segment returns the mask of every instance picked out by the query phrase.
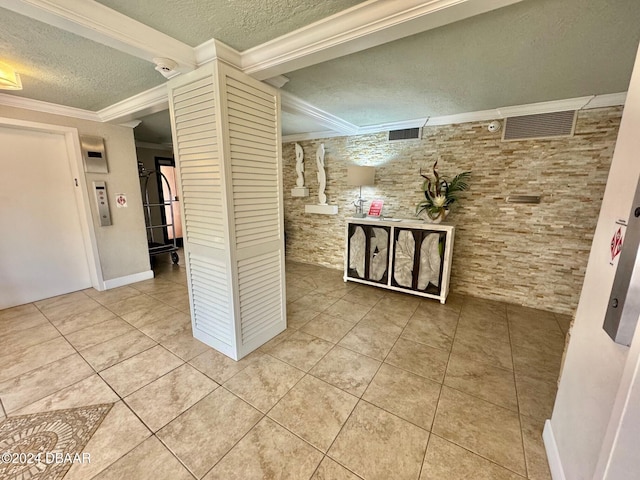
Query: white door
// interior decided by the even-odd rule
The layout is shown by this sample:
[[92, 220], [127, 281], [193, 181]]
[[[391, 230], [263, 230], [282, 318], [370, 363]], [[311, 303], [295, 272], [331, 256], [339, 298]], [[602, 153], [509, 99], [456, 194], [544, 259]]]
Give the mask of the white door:
[[74, 185], [64, 135], [13, 128], [0, 127], [0, 223], [2, 227], [0, 235], [0, 309], [22, 304], [90, 287], [91, 283], [74, 189]]

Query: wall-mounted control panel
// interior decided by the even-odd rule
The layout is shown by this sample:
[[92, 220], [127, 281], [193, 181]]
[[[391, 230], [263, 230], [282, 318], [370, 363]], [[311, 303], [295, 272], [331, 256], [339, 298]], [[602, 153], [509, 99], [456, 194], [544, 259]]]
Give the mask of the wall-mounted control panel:
[[90, 173], [108, 173], [108, 167], [104, 141], [102, 137], [84, 136], [80, 137], [81, 146], [85, 169], [85, 172]]
[[109, 226], [112, 224], [111, 221], [110, 211], [107, 196], [106, 185], [104, 181], [94, 181], [93, 183], [99, 218], [100, 224], [102, 226]]
[[640, 246], [640, 183], [638, 183], [622, 244], [620, 255], [604, 322], [603, 328], [616, 343], [629, 346], [633, 338], [640, 313], [640, 268], [636, 268], [640, 259], [638, 255]]

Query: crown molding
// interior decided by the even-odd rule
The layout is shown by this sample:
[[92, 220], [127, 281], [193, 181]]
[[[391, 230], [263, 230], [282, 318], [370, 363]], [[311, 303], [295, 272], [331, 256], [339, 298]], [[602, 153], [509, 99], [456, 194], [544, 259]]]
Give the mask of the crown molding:
[[278, 89], [281, 89], [285, 84], [289, 82], [290, 79], [282, 75], [277, 75], [279, 76], [269, 78], [264, 80], [262, 81]]
[[140, 141], [136, 140], [135, 143], [136, 148], [140, 148], [156, 150], [160, 150], [169, 151], [173, 152], [173, 146], [170, 144], [162, 144], [147, 142]]
[[415, 34], [439, 27], [516, 3], [523, 0], [433, 0], [429, 1], [419, 0], [390, 1], [386, 0], [370, 0], [265, 43], [244, 51], [242, 55], [242, 70], [260, 80], [360, 51]]
[[98, 111], [97, 114], [102, 121], [107, 122], [116, 122], [121, 123], [137, 119], [140, 117], [168, 109], [168, 98], [167, 87], [164, 83]]
[[143, 122], [140, 120], [132, 120], [127, 122], [121, 123], [119, 123], [119, 125], [125, 127], [133, 129], [135, 128]]
[[180, 71], [185, 72], [196, 68], [195, 52], [192, 47], [148, 26], [94, 1], [62, 0], [3, 0], [2, 7], [67, 31], [153, 63], [153, 57], [165, 57], [170, 58], [178, 63]]
[[584, 108], [588, 103], [594, 99], [595, 95], [580, 97], [569, 99], [557, 100], [545, 102], [541, 102], [517, 106], [501, 107], [495, 110], [499, 113], [500, 118], [513, 117], [526, 115], [541, 114], [563, 111], [580, 110]]
[[626, 100], [627, 92], [619, 92], [621, 93], [607, 94], [594, 96], [582, 109], [589, 109], [600, 108], [625, 105]]
[[298, 115], [302, 115], [314, 120], [315, 122], [336, 132], [345, 135], [353, 135], [358, 133], [359, 127], [343, 119], [318, 108], [311, 104], [285, 91], [281, 91], [281, 106], [282, 110]]
[[314, 132], [298, 134], [294, 134], [282, 136], [282, 143], [296, 142], [300, 141], [320, 139], [340, 137], [345, 135], [345, 134], [332, 131], [320, 131], [318, 132]]
[[92, 121], [101, 122], [102, 120], [96, 112], [61, 105], [27, 98], [14, 95], [0, 93], [0, 106], [12, 107], [52, 114]]
[[212, 39], [194, 48], [195, 58], [196, 63], [198, 67], [217, 59], [239, 69], [241, 68], [241, 60], [242, 54], [238, 51], [220, 41], [215, 39]]

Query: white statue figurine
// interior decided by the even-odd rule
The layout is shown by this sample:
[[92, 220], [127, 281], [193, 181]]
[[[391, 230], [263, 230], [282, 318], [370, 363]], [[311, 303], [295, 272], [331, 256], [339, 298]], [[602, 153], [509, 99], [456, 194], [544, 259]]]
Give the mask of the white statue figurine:
[[296, 187], [300, 188], [304, 186], [304, 153], [302, 147], [297, 143], [295, 144], [296, 162], [296, 170], [297, 176], [296, 183]]
[[319, 184], [318, 197], [320, 205], [327, 205], [327, 200], [326, 196], [324, 192], [326, 187], [326, 177], [324, 161], [325, 151], [324, 144], [320, 144], [320, 145], [316, 153], [317, 167], [318, 171], [317, 176]]

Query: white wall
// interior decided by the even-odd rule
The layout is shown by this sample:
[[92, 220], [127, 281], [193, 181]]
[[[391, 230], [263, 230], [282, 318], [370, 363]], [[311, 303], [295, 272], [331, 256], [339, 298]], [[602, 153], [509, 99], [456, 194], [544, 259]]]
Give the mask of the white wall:
[[[22, 120], [76, 128], [80, 134], [104, 137], [109, 166], [109, 174], [85, 174], [88, 188], [91, 189], [93, 180], [102, 180], [106, 182], [113, 225], [100, 228], [93, 193], [89, 192], [94, 228], [103, 277], [107, 281], [150, 271], [140, 189], [137, 170], [137, 163], [133, 133], [133, 129], [105, 123], [95, 122], [12, 107], [0, 106], [0, 116]], [[116, 208], [114, 197], [116, 193], [126, 193], [128, 201], [128, 208]]]
[[[640, 424], [625, 425], [624, 432], [618, 430], [631, 383], [637, 375], [636, 366], [640, 352], [640, 335], [637, 331], [630, 348], [615, 344], [603, 330], [602, 326], [616, 268], [610, 265], [610, 241], [617, 228], [615, 220], [628, 218], [640, 172], [640, 134], [640, 55], [639, 51], [631, 80], [615, 151], [595, 234], [563, 372], [550, 425], [557, 445], [557, 453], [567, 480], [603, 479], [614, 441], [618, 436], [617, 455], [630, 448], [637, 452]], [[640, 478], [639, 471], [632, 474], [632, 476], [612, 476], [607, 478], [618, 480]]]

